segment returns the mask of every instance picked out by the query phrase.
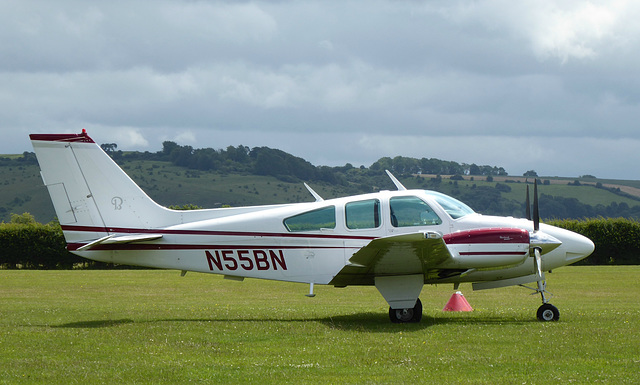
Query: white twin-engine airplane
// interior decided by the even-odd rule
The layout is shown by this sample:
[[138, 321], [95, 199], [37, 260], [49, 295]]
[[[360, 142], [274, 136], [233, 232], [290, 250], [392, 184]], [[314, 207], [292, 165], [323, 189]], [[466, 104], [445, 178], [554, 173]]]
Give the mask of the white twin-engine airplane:
[[536, 315], [542, 321], [558, 320], [559, 312], [548, 300], [544, 272], [581, 260], [593, 252], [595, 246], [588, 238], [566, 230], [539, 223], [537, 190], [534, 195], [534, 219], [521, 219], [480, 215], [458, 200], [437, 192], [407, 189], [389, 173], [398, 191], [389, 191], [325, 200], [307, 186], [317, 201], [306, 203], [183, 211], [171, 210], [158, 205], [139, 188], [84, 131], [80, 134], [34, 134], [30, 137], [69, 250], [88, 259], [113, 263], [219, 274], [231, 279], [258, 278], [311, 284], [309, 296], [313, 296], [313, 284], [345, 287], [351, 285], [374, 285], [389, 304], [389, 317], [393, 323], [418, 322], [422, 319], [422, 305], [418, 297], [424, 284], [452, 283], [455, 289], [462, 283], [471, 281], [474, 291], [536, 282], [535, 291], [541, 294], [543, 303]]

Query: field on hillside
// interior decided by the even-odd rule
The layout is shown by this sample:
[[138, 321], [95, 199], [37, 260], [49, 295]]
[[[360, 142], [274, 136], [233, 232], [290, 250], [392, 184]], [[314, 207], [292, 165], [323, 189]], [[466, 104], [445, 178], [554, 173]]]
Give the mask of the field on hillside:
[[566, 267], [549, 274], [549, 290], [555, 294], [553, 302], [561, 310], [560, 322], [542, 323], [534, 319], [540, 296], [529, 296], [526, 289], [514, 287], [473, 293], [467, 284], [461, 288], [475, 310], [471, 313], [447, 313], [440, 311], [452, 293], [451, 285], [424, 288], [421, 297], [425, 312], [422, 323], [399, 325], [389, 323], [386, 304], [374, 287], [348, 288], [316, 287], [316, 298], [306, 298], [307, 285], [251, 280], [235, 282], [210, 275], [191, 273], [182, 278], [177, 271], [148, 270], [136, 271], [0, 271], [0, 384], [140, 383], [169, 384], [182, 383], [416, 383], [533, 384], [583, 383], [640, 384], [640, 267]]
[[[312, 197], [301, 183], [287, 183], [270, 176], [231, 174], [224, 175], [214, 172], [191, 170], [173, 165], [169, 162], [133, 160], [124, 162], [123, 167], [128, 174], [150, 196], [162, 205], [174, 205], [195, 204], [206, 208], [219, 207], [223, 205], [239, 206], [273, 204], [312, 201]], [[7, 166], [0, 166], [0, 221], [9, 221], [11, 213], [21, 214], [26, 211], [35, 216], [36, 220], [46, 223], [55, 217], [52, 204], [40, 177], [38, 165]], [[568, 186], [567, 182], [540, 187], [540, 194], [577, 198], [582, 203], [594, 206], [600, 204], [607, 206], [613, 202], [626, 204], [631, 207], [640, 205], [640, 201], [617, 195], [602, 189], [597, 189], [591, 186]], [[454, 182], [445, 178], [437, 189], [448, 194], [463, 191], [471, 191], [472, 185], [495, 187], [497, 182], [486, 182], [479, 177], [472, 181], [467, 180]], [[323, 183], [309, 182], [324, 199], [354, 194], [358, 189], [336, 186]], [[522, 183], [507, 183], [512, 191], [501, 193], [504, 198], [518, 202], [524, 202], [526, 184]], [[409, 188], [434, 188], [426, 184], [428, 178], [399, 178]], [[383, 178], [384, 185], [370, 187], [378, 189], [394, 189], [390, 180]], [[517, 215], [517, 213], [503, 213], [503, 215]], [[622, 185], [626, 181], [619, 181]]]
[[[273, 177], [249, 175], [221, 175], [217, 173], [196, 171], [174, 166], [167, 162], [139, 161], [125, 162], [123, 167], [130, 177], [151, 197], [159, 203], [166, 206], [173, 205], [196, 204], [206, 208], [220, 207], [225, 204], [236, 206], [312, 201], [313, 199], [301, 183], [285, 183]], [[46, 223], [53, 219], [55, 215], [49, 196], [40, 176], [38, 165], [26, 165], [18, 167], [0, 167], [0, 221], [9, 221], [11, 213], [20, 214], [27, 211], [35, 216], [36, 220]], [[327, 191], [320, 187], [319, 191]]]

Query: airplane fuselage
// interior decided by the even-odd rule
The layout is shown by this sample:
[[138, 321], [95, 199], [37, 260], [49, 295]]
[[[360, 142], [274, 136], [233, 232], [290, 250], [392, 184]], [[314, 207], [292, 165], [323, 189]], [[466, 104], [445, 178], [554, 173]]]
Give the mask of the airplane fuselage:
[[[488, 216], [472, 213], [455, 220], [423, 190], [388, 191], [316, 202], [262, 207], [256, 212], [252, 211], [156, 229], [127, 228], [113, 228], [107, 233], [104, 229], [70, 225], [62, 225], [71, 238], [86, 239], [85, 233], [116, 234], [143, 233], [163, 234], [162, 238], [149, 244], [131, 243], [98, 246], [88, 251], [76, 251], [85, 241], [69, 243], [69, 249], [84, 257], [105, 262], [146, 266], [219, 274], [235, 277], [258, 278], [307, 283], [329, 284], [355, 253], [374, 239], [389, 236], [414, 233], [418, 231], [440, 232], [443, 236], [465, 230], [514, 228], [532, 231], [531, 221], [517, 218]], [[534, 274], [535, 268], [532, 258], [523, 258], [510, 264], [500, 264], [495, 268], [479, 268], [462, 276], [426, 279], [425, 283], [448, 283], [499, 280]], [[392, 224], [389, 202], [394, 197], [410, 197], [425, 201], [442, 223], [427, 224], [418, 223], [398, 228]], [[543, 270], [547, 271], [578, 261], [585, 252], [574, 249], [583, 241], [582, 237], [566, 230], [542, 224], [543, 231], [560, 240], [563, 244], [545, 255]], [[345, 208], [350, 204], [372, 200], [380, 201], [380, 218], [373, 228], [348, 228]], [[285, 219], [328, 207], [336, 213], [333, 226], [298, 232], [287, 229]], [[484, 250], [483, 258], [499, 258], [499, 245], [493, 245], [494, 250], [486, 250], [485, 244], [468, 244], [468, 253]]]

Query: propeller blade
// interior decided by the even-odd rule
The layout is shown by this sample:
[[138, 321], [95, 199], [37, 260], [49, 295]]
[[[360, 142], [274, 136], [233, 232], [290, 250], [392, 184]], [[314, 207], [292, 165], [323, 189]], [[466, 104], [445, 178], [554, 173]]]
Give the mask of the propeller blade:
[[542, 259], [541, 252], [539, 248], [535, 248], [534, 251], [535, 259], [535, 263], [537, 270], [536, 272], [537, 274], [538, 279], [542, 279], [543, 275], [542, 268]]
[[529, 187], [527, 183], [526, 190], [526, 218], [527, 220], [531, 220], [531, 205], [530, 200]]
[[547, 298], [546, 294], [550, 294], [546, 290], [546, 282], [544, 279], [542, 265], [542, 258], [541, 253], [539, 247], [534, 249], [535, 258], [536, 272], [538, 280], [537, 281], [537, 292], [541, 294], [542, 300], [544, 304], [548, 303], [549, 301]]
[[537, 185], [537, 177], [534, 181], [534, 187], [533, 208], [533, 213], [534, 231], [538, 231], [539, 229], [540, 222], [539, 211], [538, 196]]

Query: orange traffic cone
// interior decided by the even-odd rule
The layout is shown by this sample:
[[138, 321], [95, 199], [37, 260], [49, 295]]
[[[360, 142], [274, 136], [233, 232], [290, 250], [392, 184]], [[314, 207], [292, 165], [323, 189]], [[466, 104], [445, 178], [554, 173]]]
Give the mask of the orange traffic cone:
[[453, 294], [443, 309], [443, 311], [473, 311], [473, 309], [460, 291]]

